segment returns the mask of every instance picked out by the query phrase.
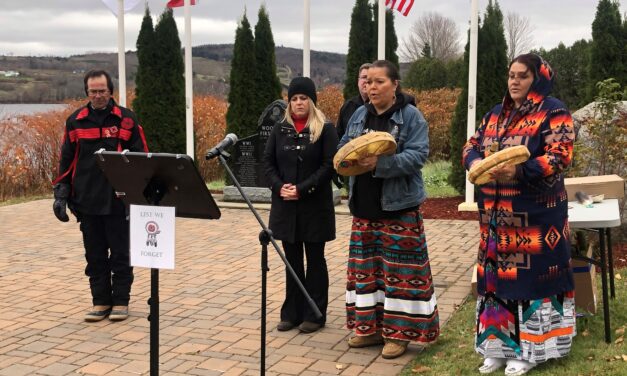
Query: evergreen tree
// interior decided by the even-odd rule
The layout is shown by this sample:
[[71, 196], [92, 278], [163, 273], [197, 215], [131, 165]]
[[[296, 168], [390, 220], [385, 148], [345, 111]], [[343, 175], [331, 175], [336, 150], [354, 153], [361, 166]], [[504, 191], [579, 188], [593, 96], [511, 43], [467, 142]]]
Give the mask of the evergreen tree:
[[464, 81], [466, 72], [468, 65], [464, 65], [464, 60], [463, 55], [461, 57], [454, 59], [449, 60], [445, 63], [447, 74], [447, 86], [453, 88], [457, 87], [461, 88], [466, 85], [467, 85], [467, 81]]
[[372, 42], [374, 40], [373, 33], [373, 21], [372, 12], [367, 0], [356, 0], [351, 15], [351, 25], [349, 35], [349, 44], [348, 53], [346, 59], [346, 76], [343, 93], [346, 100], [358, 94], [357, 82], [359, 68], [362, 64], [374, 61], [375, 53]]
[[[155, 37], [153, 23], [149, 8], [146, 7], [140, 30], [136, 44], [138, 61], [138, 66], [135, 81], [135, 97], [132, 105], [133, 109], [137, 115], [140, 123], [148, 133], [160, 125], [158, 118], [158, 110], [155, 103], [159, 95], [155, 87], [156, 67], [157, 60], [155, 58]], [[152, 150], [157, 140], [150, 139], [149, 146]]]
[[425, 43], [421, 52], [421, 56], [424, 58], [430, 58], [432, 57], [431, 52], [431, 48], [429, 44], [430, 43]]
[[[462, 149], [468, 137], [467, 132], [468, 87], [468, 81], [469, 73], [467, 68], [463, 72], [462, 76], [464, 84], [457, 101], [453, 117], [451, 121], [450, 130], [451, 169], [447, 180], [451, 186], [459, 192], [465, 194], [466, 171], [462, 164]], [[465, 47], [465, 51], [463, 59], [463, 63], [467, 67], [469, 66], [469, 42]]]
[[425, 90], [448, 87], [447, 70], [445, 63], [438, 59], [430, 57], [430, 51], [427, 49], [422, 52], [427, 54], [426, 56], [415, 61], [410, 67], [405, 80], [408, 86], [420, 90]]
[[588, 82], [590, 47], [590, 43], [583, 39], [574, 43], [571, 47], [566, 47], [562, 42], [557, 47], [547, 51], [543, 49], [534, 52], [538, 54], [548, 61], [555, 73], [553, 88], [551, 95], [563, 101], [572, 112], [586, 104], [586, 86]]
[[[396, 51], [398, 47], [398, 41], [394, 24], [394, 15], [392, 10], [386, 9], [385, 40], [385, 59], [390, 61], [399, 67], [399, 59]], [[373, 27], [374, 46], [373, 51], [373, 60], [377, 58], [376, 51], [378, 44], [378, 3], [376, 0], [372, 5], [374, 18]]]
[[503, 21], [503, 16], [497, 1], [490, 0], [486, 9], [486, 14], [484, 20], [478, 32], [478, 52], [477, 87], [477, 96], [476, 113], [478, 121], [496, 104], [501, 102], [507, 90], [507, 70], [508, 66], [507, 51], [507, 45], [504, 32]]
[[[255, 86], [256, 65], [255, 56], [255, 45], [253, 35], [250, 24], [245, 13], [237, 27], [234, 45], [233, 56], [231, 63], [230, 82], [230, 87], [228, 97], [228, 101], [229, 105], [226, 116], [227, 126], [227, 133], [234, 133], [241, 138], [248, 136], [256, 131], [256, 126], [258, 118], [258, 114], [253, 113], [250, 109], [256, 99]], [[249, 129], [253, 129], [252, 133]]]
[[397, 54], [398, 43], [398, 39], [395, 31], [394, 16], [393, 12], [390, 10], [386, 10], [386, 28], [385, 32], [386, 34], [385, 55], [386, 59], [390, 61], [400, 68], [399, 63], [399, 58]]
[[157, 95], [153, 104], [155, 113], [158, 119], [158, 123], [151, 126], [151, 129], [146, 129], [147, 138], [151, 144], [151, 152], [186, 153], [185, 132], [185, 110], [184, 64], [181, 49], [181, 44], [178, 34], [178, 30], [171, 9], [166, 9], [161, 15], [155, 29], [155, 41], [158, 41], [158, 46], [155, 50], [156, 67], [154, 76], [145, 78], [153, 80]]
[[595, 18], [592, 24], [592, 32], [591, 61], [589, 73], [590, 80], [588, 86], [588, 100], [592, 100], [596, 95], [597, 91], [596, 86], [597, 82], [610, 78], [615, 78], [621, 86], [625, 85], [625, 56], [625, 45], [626, 43], [620, 11], [618, 2], [611, 0], [600, 0], [597, 7]]
[[[490, 0], [486, 9], [486, 14], [483, 22], [478, 31], [478, 41], [477, 74], [476, 113], [475, 124], [496, 104], [501, 102], [507, 89], [507, 45], [505, 40], [503, 24], [503, 17], [497, 1]], [[451, 149], [452, 169], [448, 179], [450, 184], [461, 193], [465, 192], [465, 170], [461, 164], [462, 148], [468, 137], [466, 133], [467, 123], [468, 91], [466, 83], [458, 100], [451, 126]], [[467, 43], [464, 57], [465, 67], [469, 65], [469, 45]], [[468, 73], [465, 74], [465, 82], [467, 82]]]
[[619, 80], [619, 82], [623, 87], [625, 89], [624, 98], [627, 99], [627, 13], [623, 20], [622, 35], [623, 43], [622, 41], [623, 46], [622, 53], [623, 71], [623, 75], [622, 80]]
[[[254, 46], [257, 72], [255, 78], [255, 107], [251, 109], [252, 113], [258, 118], [265, 108], [273, 101], [281, 98], [281, 84], [276, 74], [275, 51], [275, 47], [269, 17], [264, 5], [259, 8], [258, 21], [255, 27]], [[242, 134], [248, 135], [254, 133], [256, 128], [250, 128]], [[256, 124], [247, 124], [247, 126], [256, 127]]]

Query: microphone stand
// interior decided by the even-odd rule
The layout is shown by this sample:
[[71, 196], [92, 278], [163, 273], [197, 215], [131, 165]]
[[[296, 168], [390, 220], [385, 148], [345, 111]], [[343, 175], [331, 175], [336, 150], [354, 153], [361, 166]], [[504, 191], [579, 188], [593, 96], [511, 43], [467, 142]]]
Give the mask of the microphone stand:
[[[275, 240], [270, 229], [266, 225], [254, 207], [226, 162], [225, 156], [230, 157], [227, 152], [217, 149], [217, 155], [220, 162], [223, 166], [231, 179], [257, 220], [262, 229], [259, 235], [259, 239], [261, 246], [261, 276], [262, 280], [261, 303], [261, 354], [260, 375], [265, 376], [266, 344], [266, 305], [267, 285], [268, 255], [267, 247], [270, 242], [282, 260], [291, 276], [298, 286], [317, 318], [321, 318], [322, 314], [291, 266]], [[210, 155], [205, 158], [210, 160]]]

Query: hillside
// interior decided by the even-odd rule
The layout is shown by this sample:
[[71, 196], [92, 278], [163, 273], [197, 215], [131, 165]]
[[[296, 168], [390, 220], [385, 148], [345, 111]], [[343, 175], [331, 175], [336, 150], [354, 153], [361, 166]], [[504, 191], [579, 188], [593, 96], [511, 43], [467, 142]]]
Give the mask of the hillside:
[[[0, 56], [0, 70], [20, 72], [18, 77], [8, 77], [0, 76], [0, 103], [52, 103], [84, 96], [82, 78], [85, 71], [97, 68], [108, 70], [115, 76], [117, 75], [117, 53], [93, 53], [68, 57], [26, 57]], [[233, 48], [232, 44], [196, 46], [192, 48], [194, 79], [194, 90], [197, 95], [210, 93], [224, 98], [228, 92], [229, 74]], [[321, 87], [331, 84], [343, 84], [345, 68], [345, 54], [311, 51], [311, 77]], [[278, 74], [283, 84], [287, 85], [291, 78], [302, 74], [302, 50], [293, 48], [275, 47]], [[127, 85], [129, 89], [133, 88], [137, 65], [137, 57], [135, 52], [129, 51], [126, 56]]]

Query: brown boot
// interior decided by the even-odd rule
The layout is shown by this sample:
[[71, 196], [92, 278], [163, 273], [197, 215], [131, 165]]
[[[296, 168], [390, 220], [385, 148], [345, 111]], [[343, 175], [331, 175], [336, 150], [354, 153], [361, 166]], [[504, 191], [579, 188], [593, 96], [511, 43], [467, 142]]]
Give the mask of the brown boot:
[[395, 339], [391, 339], [385, 338], [385, 344], [382, 351], [382, 357], [385, 359], [393, 359], [403, 355], [406, 351], [409, 341], [399, 340]]
[[382, 333], [378, 331], [374, 334], [365, 336], [356, 336], [349, 338], [348, 343], [349, 347], [354, 348], [360, 348], [372, 346], [380, 345], [384, 343]]

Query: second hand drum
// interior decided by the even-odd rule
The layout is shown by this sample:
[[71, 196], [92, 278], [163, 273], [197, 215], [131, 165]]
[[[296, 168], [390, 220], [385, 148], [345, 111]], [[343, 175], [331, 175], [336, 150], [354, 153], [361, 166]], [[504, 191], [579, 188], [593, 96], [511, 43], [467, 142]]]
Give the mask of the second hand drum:
[[493, 180], [490, 172], [494, 169], [503, 165], [516, 165], [524, 162], [528, 160], [530, 153], [526, 146], [522, 145], [512, 146], [494, 153], [473, 165], [468, 172], [468, 179], [472, 184], [479, 185], [485, 184]]

